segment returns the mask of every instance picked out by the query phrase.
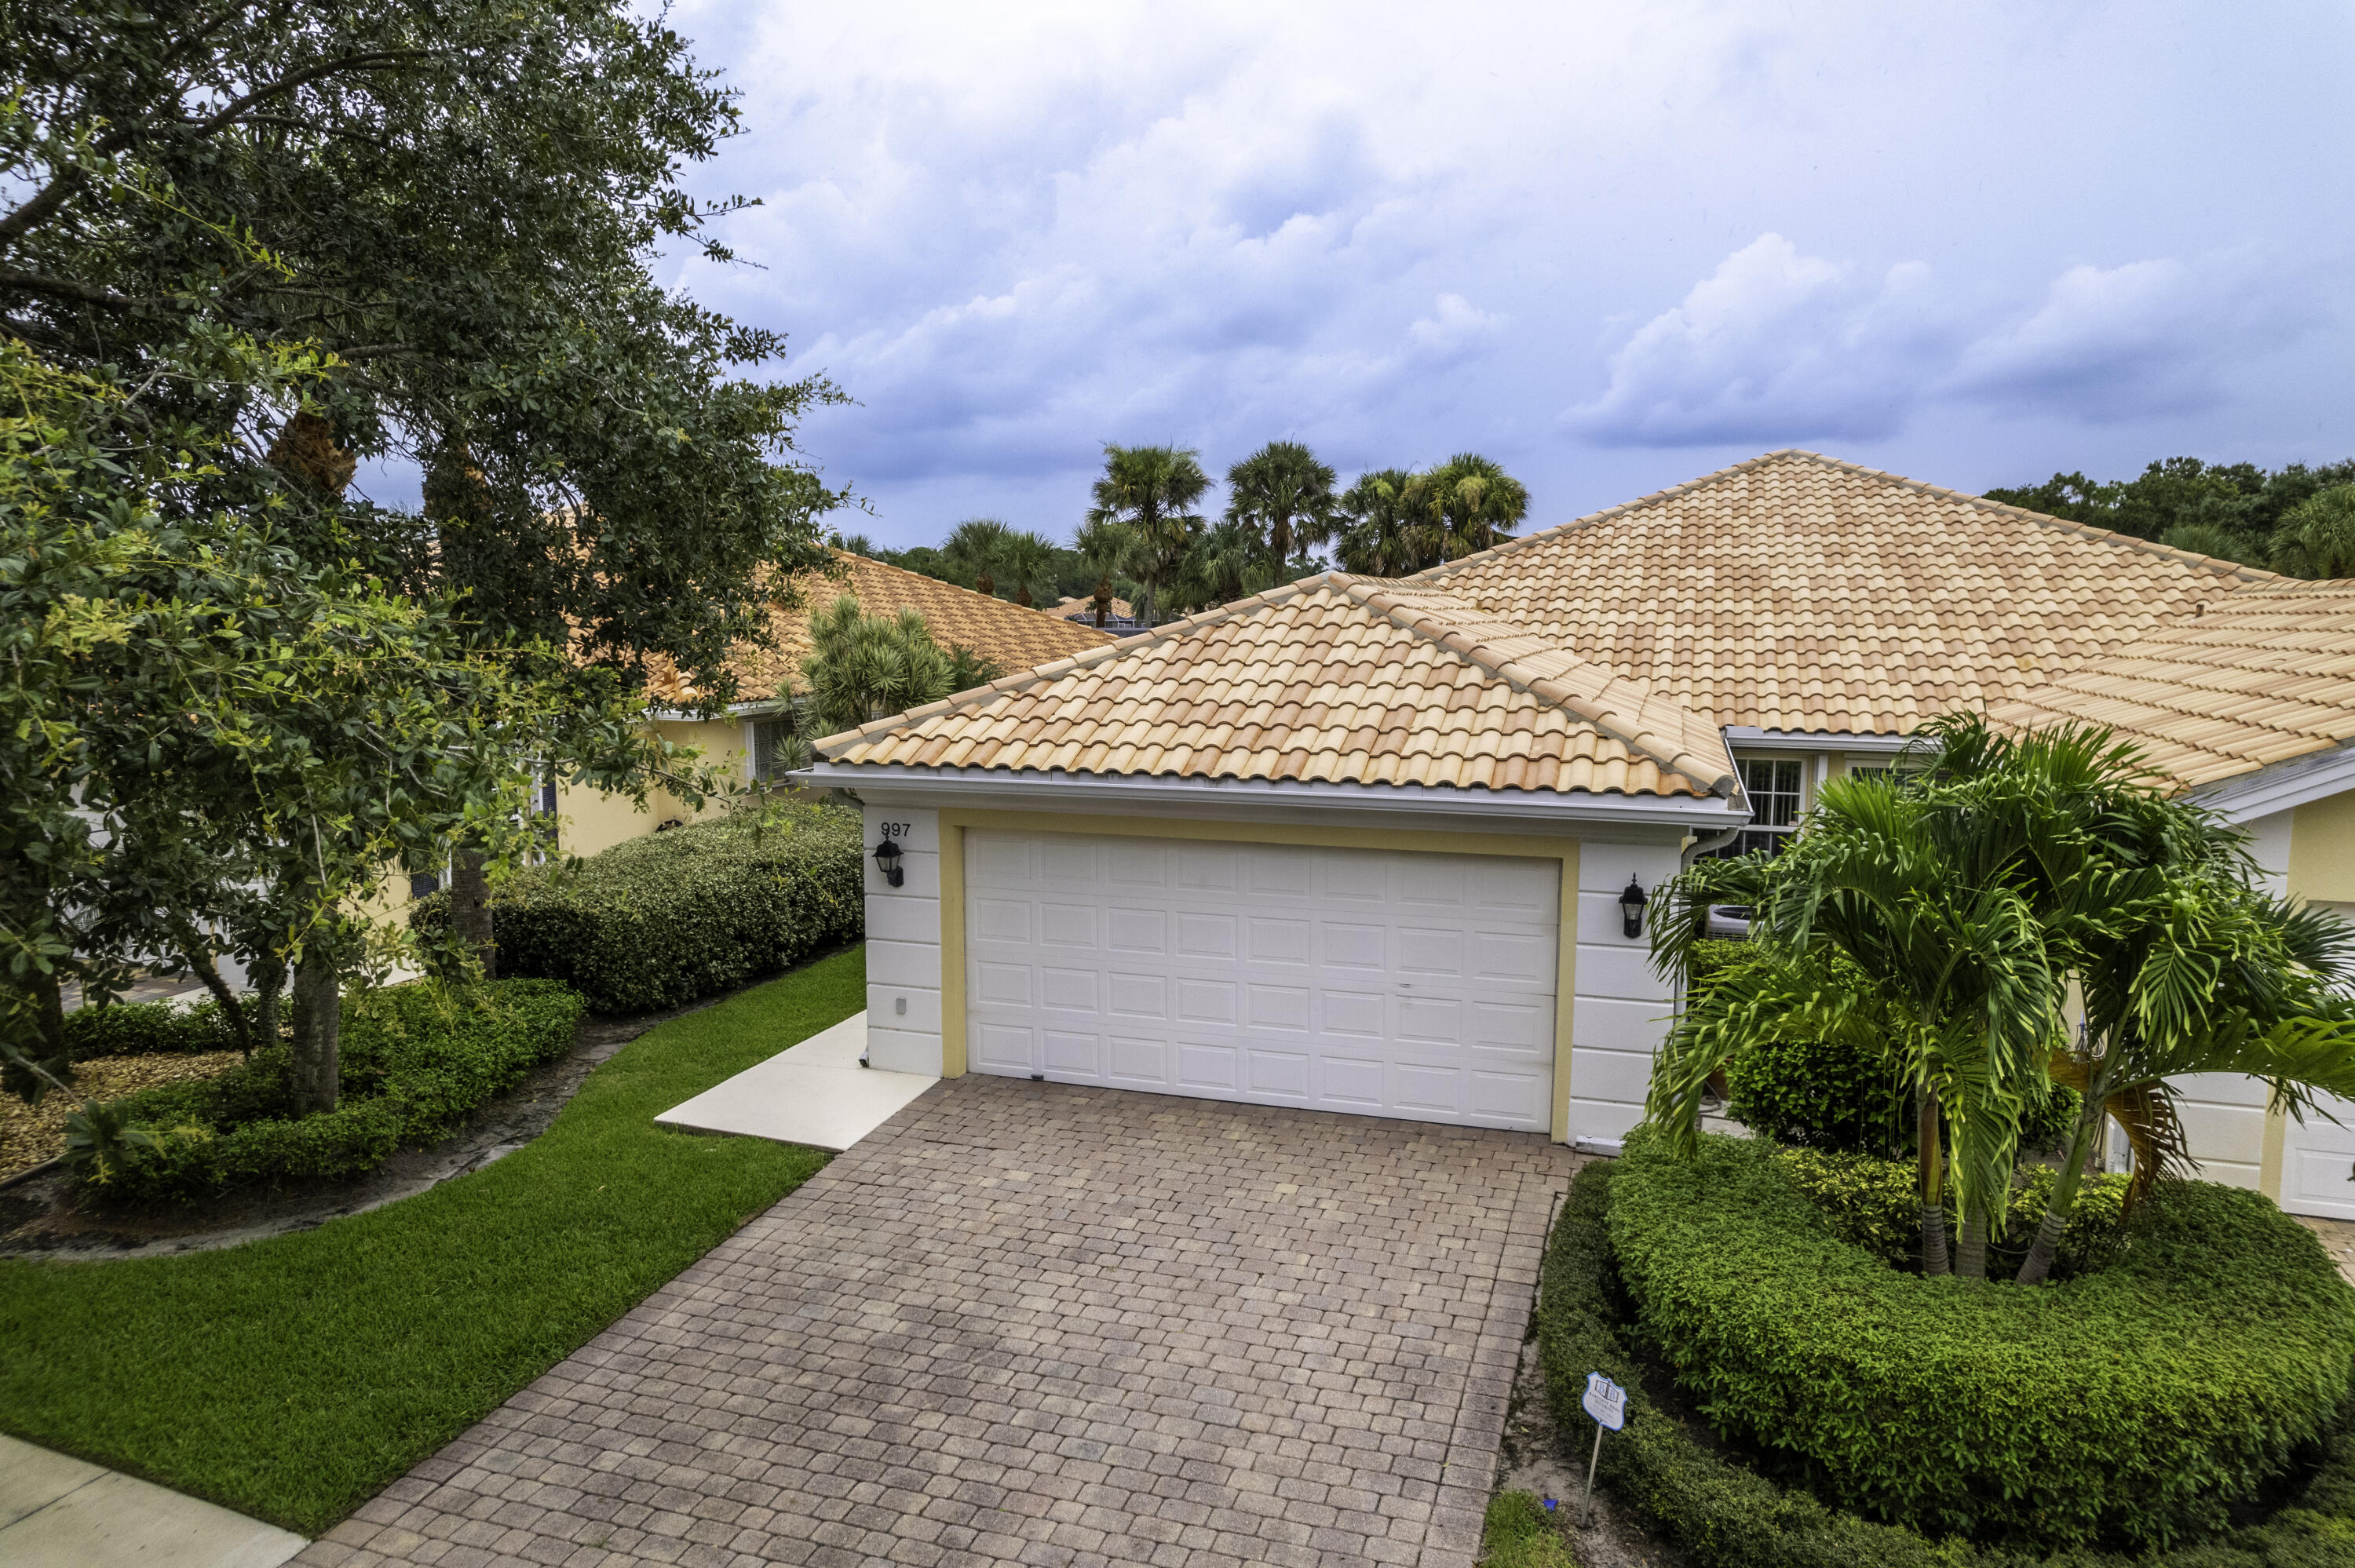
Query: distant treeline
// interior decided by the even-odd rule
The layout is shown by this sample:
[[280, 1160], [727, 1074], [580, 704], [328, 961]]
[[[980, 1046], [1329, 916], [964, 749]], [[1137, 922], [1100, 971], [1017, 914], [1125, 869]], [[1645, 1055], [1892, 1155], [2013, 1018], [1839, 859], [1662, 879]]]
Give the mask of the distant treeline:
[[2188, 456], [2152, 461], [2137, 478], [2106, 482], [2090, 481], [2083, 472], [2059, 473], [2039, 485], [1987, 490], [1987, 498], [2210, 556], [2309, 578], [2355, 577], [2355, 458], [2317, 467], [2296, 463], [2273, 471], [2250, 463], [2212, 464]]

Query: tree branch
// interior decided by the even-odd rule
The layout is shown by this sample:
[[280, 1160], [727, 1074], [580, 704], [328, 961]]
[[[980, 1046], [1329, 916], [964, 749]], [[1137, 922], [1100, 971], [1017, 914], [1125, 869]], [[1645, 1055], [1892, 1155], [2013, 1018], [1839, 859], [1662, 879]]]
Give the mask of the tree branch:
[[33, 293], [121, 309], [169, 302], [169, 296], [132, 297], [98, 286], [68, 280], [48, 278], [6, 268], [0, 268], [0, 288], [12, 288]]

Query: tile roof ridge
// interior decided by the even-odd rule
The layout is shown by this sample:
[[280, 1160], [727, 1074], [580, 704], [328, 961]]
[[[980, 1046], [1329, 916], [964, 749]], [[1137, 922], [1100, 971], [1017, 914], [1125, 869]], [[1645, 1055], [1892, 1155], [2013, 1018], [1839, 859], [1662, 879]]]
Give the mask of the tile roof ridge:
[[1267, 608], [1316, 588], [1329, 586], [1327, 579], [1339, 575], [1328, 573], [1304, 578], [1168, 622], [1149, 630], [1055, 659], [902, 713], [886, 716], [812, 743], [813, 750], [825, 757], [882, 732], [994, 700], [996, 696], [1047, 683], [1076, 669], [1103, 663], [1187, 635], [1231, 618]]
[[[833, 553], [838, 558], [927, 585], [931, 588], [965, 597], [991, 606], [998, 612], [1017, 611], [1056, 621], [1061, 619], [1032, 606], [1016, 604], [943, 578], [932, 577], [879, 559], [842, 549], [837, 546]], [[826, 577], [826, 581], [843, 582], [845, 594], [848, 592], [847, 578]]]
[[[1372, 612], [1455, 653], [1520, 689], [1565, 710], [1675, 773], [1698, 780], [1712, 794], [1730, 795], [1737, 782], [1719, 729], [1683, 704], [1655, 693], [1649, 683], [1588, 660], [1503, 617], [1426, 587], [1399, 591], [1416, 579], [1363, 579], [1333, 573], [1335, 587]], [[1539, 642], [1540, 650], [1523, 652], [1497, 646], [1478, 634], [1485, 628], [1501, 629], [1512, 639]], [[1580, 691], [1562, 678], [1579, 671], [1598, 678], [1592, 691]], [[1614, 692], [1625, 693], [1625, 701], [1612, 699]]]

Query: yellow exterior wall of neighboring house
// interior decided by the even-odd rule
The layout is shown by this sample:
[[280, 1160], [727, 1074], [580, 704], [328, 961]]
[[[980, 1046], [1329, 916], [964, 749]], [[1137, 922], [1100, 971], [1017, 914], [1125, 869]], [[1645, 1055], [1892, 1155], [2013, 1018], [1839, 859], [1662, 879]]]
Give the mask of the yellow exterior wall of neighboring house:
[[2291, 895], [2322, 902], [2355, 902], [2355, 789], [2296, 807], [2294, 813], [2286, 889]]
[[[559, 847], [563, 854], [589, 856], [626, 840], [653, 832], [666, 820], [698, 821], [727, 810], [724, 801], [708, 799], [701, 812], [689, 811], [669, 790], [650, 789], [644, 807], [627, 797], [559, 785], [558, 792]], [[674, 744], [697, 747], [701, 753], [695, 765], [720, 767], [741, 778], [747, 764], [742, 720], [655, 720], [655, 728]]]
[[1567, 1140], [1570, 1117], [1581, 842], [1575, 839], [1475, 832], [1330, 827], [1215, 820], [1193, 820], [946, 808], [940, 810], [940, 978], [943, 1077], [966, 1074], [964, 838], [967, 829], [1092, 834], [1461, 854], [1486, 854], [1558, 862], [1561, 868], [1551, 1138]]

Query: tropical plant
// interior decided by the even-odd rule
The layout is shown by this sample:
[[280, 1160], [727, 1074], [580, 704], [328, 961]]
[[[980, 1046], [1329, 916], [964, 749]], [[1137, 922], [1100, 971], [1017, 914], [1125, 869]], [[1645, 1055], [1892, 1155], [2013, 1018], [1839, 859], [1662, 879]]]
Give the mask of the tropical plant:
[[1229, 469], [1230, 499], [1225, 520], [1255, 530], [1276, 570], [1281, 571], [1309, 546], [1329, 540], [1337, 524], [1338, 502], [1334, 490], [1336, 472], [1302, 443], [1273, 440]]
[[1230, 520], [1212, 524], [1195, 543], [1181, 562], [1169, 596], [1172, 608], [1188, 612], [1229, 603], [1273, 586], [1278, 570], [1263, 536], [1249, 524]]
[[1416, 540], [1416, 554], [1434, 566], [1495, 547], [1526, 516], [1529, 502], [1526, 487], [1490, 460], [1475, 453], [1460, 453], [1436, 468], [1413, 477], [1405, 487], [1403, 500]]
[[[2000, 1223], [2024, 1107], [2063, 1033], [2060, 995], [2032, 907], [2008, 878], [2009, 845], [1990, 842], [1926, 789], [1874, 774], [1828, 781], [1804, 830], [1781, 855], [1700, 862], [1668, 885], [1668, 914], [1653, 926], [1655, 963], [1681, 973], [1714, 905], [1748, 904], [1759, 960], [1696, 980], [1657, 1062], [1646, 1113], [1681, 1150], [1693, 1148], [1703, 1093], [1728, 1061], [1757, 1042], [1774, 1040], [1882, 1041], [1914, 1087], [1924, 1273], [1949, 1271], [1944, 1192], [1950, 1175], [1963, 1224], [1953, 1266], [1968, 1277], [1983, 1277], [1987, 1225]], [[1940, 1158], [1950, 1131], [1951, 1160]]]
[[996, 592], [995, 577], [1013, 532], [1005, 522], [989, 518], [972, 518], [958, 524], [940, 548], [942, 558], [952, 567], [972, 577], [976, 591], [993, 597]]
[[1196, 451], [1171, 446], [1127, 447], [1105, 445], [1105, 471], [1094, 483], [1087, 523], [1119, 522], [1135, 536], [1131, 567], [1144, 588], [1138, 614], [1148, 626], [1153, 622], [1162, 589], [1171, 582], [1203, 526], [1203, 519], [1191, 510], [1209, 485]]
[[839, 733], [938, 699], [951, 692], [951, 660], [933, 641], [922, 616], [909, 609], [893, 617], [866, 615], [854, 597], [844, 595], [830, 608], [813, 614], [810, 623], [814, 650], [802, 662], [809, 707], [820, 734]]
[[1051, 542], [1037, 533], [1009, 529], [998, 552], [998, 568], [1014, 589], [1014, 602], [1027, 609], [1034, 605], [1034, 587], [1043, 585], [1046, 591], [1051, 592], [1058, 563], [1056, 548]]
[[1402, 577], [1434, 564], [1421, 556], [1406, 496], [1414, 476], [1404, 469], [1387, 469], [1367, 472], [1352, 484], [1337, 502], [1337, 560], [1343, 570], [1356, 575], [1382, 577]]
[[2028, 1284], [2045, 1278], [2105, 1118], [2119, 1123], [2135, 1151], [2135, 1193], [2190, 1164], [2169, 1078], [2205, 1071], [2243, 1074], [2268, 1080], [2275, 1103], [2302, 1116], [2314, 1110], [2316, 1091], [2355, 1097], [2355, 1024], [2337, 988], [2355, 974], [2355, 932], [2324, 912], [2295, 906], [2260, 888], [2239, 832], [2191, 802], [2168, 796], [2136, 748], [2093, 726], [2064, 726], [2016, 737], [1996, 730], [1977, 715], [1954, 715], [1929, 726], [1924, 736], [1940, 748], [1941, 792], [1963, 796], [1983, 817], [1983, 830], [2017, 846], [2008, 875], [2035, 906], [2055, 973], [2076, 980], [2084, 1013], [2077, 1044], [2054, 1053], [2050, 1075], [2083, 1095], [2049, 1207], [2018, 1277]]
[[2274, 569], [2288, 576], [2312, 579], [2355, 577], [2355, 484], [2342, 484], [2319, 492], [2285, 514], [2274, 538], [2272, 562]]
[[1092, 517], [1080, 527], [1074, 540], [1074, 548], [1089, 568], [1097, 574], [1092, 597], [1094, 609], [1094, 625], [1100, 630], [1104, 626], [1114, 595], [1114, 577], [1130, 572], [1136, 565], [1140, 552], [1137, 534], [1125, 524], [1111, 516]]

